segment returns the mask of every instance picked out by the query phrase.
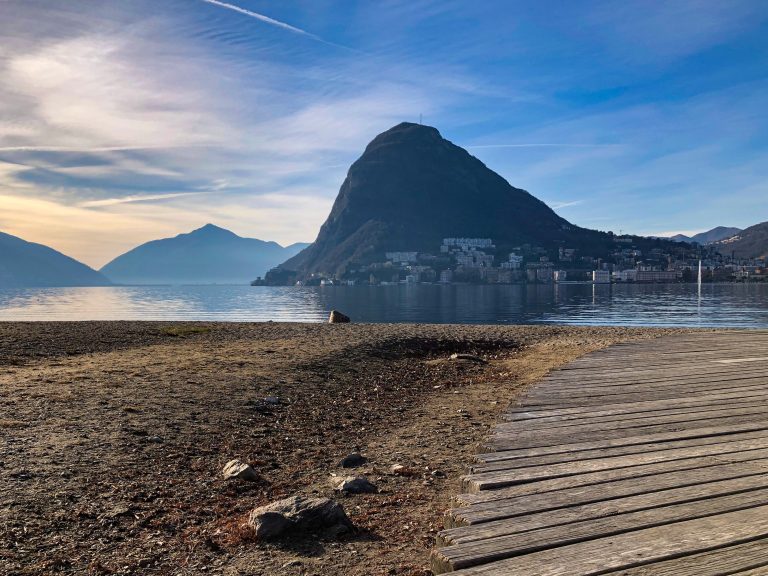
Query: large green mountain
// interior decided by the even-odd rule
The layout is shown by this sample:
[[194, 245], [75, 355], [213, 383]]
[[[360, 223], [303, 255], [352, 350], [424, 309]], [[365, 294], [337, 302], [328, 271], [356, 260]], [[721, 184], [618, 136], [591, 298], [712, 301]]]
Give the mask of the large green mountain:
[[768, 222], [764, 222], [747, 228], [741, 231], [733, 237], [716, 243], [715, 246], [719, 252], [725, 255], [733, 255], [739, 258], [768, 258]]
[[366, 148], [362, 156], [351, 166], [330, 213], [313, 244], [283, 264], [268, 277], [273, 282], [305, 278], [313, 274], [341, 276], [353, 265], [381, 261], [387, 251], [414, 251], [437, 252], [444, 237], [480, 237], [493, 239], [501, 253], [526, 243], [555, 251], [560, 247], [576, 248], [595, 255], [605, 254], [613, 241], [608, 234], [578, 227], [560, 217], [544, 203], [525, 191], [514, 187], [466, 151], [443, 138], [436, 128], [410, 123], [401, 123], [376, 137]]
[[110, 284], [104, 276], [85, 265], [59, 252], [41, 244], [32, 243], [8, 234], [0, 233], [0, 288], [15, 287], [59, 287], [82, 286], [103, 286]]
[[199, 229], [171, 238], [156, 240], [143, 244], [116, 258], [101, 269], [102, 273], [114, 282], [124, 284], [246, 284], [304, 248], [307, 244], [299, 244], [283, 247], [277, 243], [242, 237], [222, 228], [209, 224]]

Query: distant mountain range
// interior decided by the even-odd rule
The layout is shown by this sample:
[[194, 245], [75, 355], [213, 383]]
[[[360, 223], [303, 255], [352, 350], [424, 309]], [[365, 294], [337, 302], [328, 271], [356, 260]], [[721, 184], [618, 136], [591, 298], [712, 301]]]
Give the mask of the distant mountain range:
[[102, 268], [100, 272], [117, 284], [246, 284], [304, 249], [308, 244], [299, 243], [284, 247], [274, 242], [241, 237], [228, 230], [209, 224], [201, 228], [175, 237], [147, 242], [116, 258]]
[[675, 235], [670, 238], [671, 240], [679, 242], [694, 242], [703, 245], [713, 244], [732, 237], [743, 231], [739, 228], [718, 226], [708, 231], [700, 233], [690, 237], [682, 234]]
[[768, 222], [763, 222], [738, 232], [737, 234], [733, 236], [715, 243], [715, 246], [720, 253], [726, 255], [733, 255], [738, 258], [768, 258]]
[[105, 286], [110, 284], [109, 280], [101, 274], [82, 263], [44, 245], [28, 242], [20, 238], [0, 232], [0, 287], [59, 287], [82, 286]]
[[[331, 211], [314, 244], [269, 273], [267, 283], [284, 284], [319, 276], [341, 277], [359, 265], [385, 261], [385, 252], [400, 251], [438, 252], [442, 239], [460, 237], [491, 238], [501, 253], [525, 244], [542, 247], [557, 255], [558, 248], [573, 248], [598, 257], [608, 256], [615, 245], [613, 235], [578, 227], [559, 216], [543, 202], [524, 190], [514, 187], [465, 150], [443, 138], [436, 128], [412, 123], [401, 123], [374, 138], [357, 161], [352, 164]], [[634, 244], [646, 248], [664, 244], [667, 240], [633, 237]]]

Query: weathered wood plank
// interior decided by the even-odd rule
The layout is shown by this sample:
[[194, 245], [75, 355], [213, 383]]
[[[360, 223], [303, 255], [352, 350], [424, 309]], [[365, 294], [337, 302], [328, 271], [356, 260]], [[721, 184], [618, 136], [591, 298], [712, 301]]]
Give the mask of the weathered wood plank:
[[607, 500], [681, 487], [750, 476], [761, 476], [768, 473], [768, 459], [762, 467], [759, 462], [728, 463], [689, 470], [673, 471], [615, 480], [599, 484], [597, 488], [592, 484], [565, 487], [558, 490], [522, 495], [505, 495], [505, 490], [486, 491], [475, 494], [462, 494], [458, 498], [465, 506], [451, 510], [446, 519], [446, 528], [455, 527], [486, 522]]
[[473, 525], [448, 529], [440, 532], [439, 537], [444, 545], [461, 544], [515, 534], [549, 527], [581, 522], [638, 511], [648, 510], [700, 500], [704, 500], [759, 489], [768, 489], [768, 469], [765, 474], [737, 478], [643, 493], [637, 495], [566, 507], [551, 511], [528, 514], [524, 516], [494, 520], [479, 525]]
[[[563, 453], [575, 453], [582, 451], [621, 446], [629, 446], [657, 442], [670, 442], [689, 439], [723, 437], [734, 435], [763, 432], [768, 429], [768, 424], [763, 425], [750, 422], [743, 424], [705, 427], [642, 435], [611, 438], [581, 442], [558, 443], [531, 447], [518, 447], [512, 442], [506, 441], [496, 442], [496, 451], [482, 454], [477, 457], [480, 461], [490, 462], [496, 459], [507, 459], [515, 457], [525, 457]], [[498, 439], [492, 438], [487, 443], [492, 444]]]
[[625, 456], [650, 452], [656, 452], [680, 448], [704, 446], [729, 443], [743, 440], [763, 438], [768, 439], [768, 432], [764, 431], [731, 435], [689, 439], [667, 442], [640, 444], [574, 452], [569, 452], [519, 458], [504, 458], [504, 452], [491, 454], [498, 457], [473, 465], [470, 469], [471, 474], [508, 469], [587, 460], [618, 456]]
[[754, 541], [716, 549], [632, 568], [606, 573], [611, 576], [723, 576], [727, 575], [750, 576], [765, 576], [768, 572], [768, 539], [759, 539]]
[[[751, 508], [618, 534], [545, 550], [476, 566], [456, 572], [456, 576], [508, 576], [512, 575], [541, 576], [596, 576], [607, 572], [632, 568], [677, 557], [744, 543], [768, 536], [768, 505]], [[453, 570], [454, 566], [444, 561], [437, 552], [433, 557], [433, 569], [438, 573]]]
[[755, 459], [768, 456], [768, 439], [763, 437], [713, 445], [697, 446], [595, 459], [582, 460], [528, 467], [503, 469], [471, 474], [471, 482], [481, 490], [491, 489], [521, 483], [606, 470], [632, 467], [654, 463], [688, 459], [697, 457], [722, 455], [726, 457], [730, 454], [753, 456]]

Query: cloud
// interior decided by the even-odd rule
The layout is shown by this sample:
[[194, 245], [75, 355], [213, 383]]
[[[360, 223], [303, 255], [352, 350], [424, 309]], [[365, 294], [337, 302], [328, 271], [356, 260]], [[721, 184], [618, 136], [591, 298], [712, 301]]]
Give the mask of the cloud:
[[126, 196], [118, 198], [110, 198], [104, 199], [81, 202], [77, 205], [82, 208], [100, 208], [129, 203], [166, 201], [171, 199], [205, 194], [208, 192], [182, 192], [180, 193], [172, 193], [152, 195], [144, 195]]
[[473, 148], [477, 149], [492, 148], [608, 148], [621, 146], [618, 144], [578, 144], [556, 143], [516, 143], [512, 144], [486, 144], [468, 145], [467, 148]]
[[581, 205], [583, 202], [583, 200], [574, 200], [570, 201], [545, 201], [545, 203], [549, 205], [553, 210], [558, 210], [564, 208]]

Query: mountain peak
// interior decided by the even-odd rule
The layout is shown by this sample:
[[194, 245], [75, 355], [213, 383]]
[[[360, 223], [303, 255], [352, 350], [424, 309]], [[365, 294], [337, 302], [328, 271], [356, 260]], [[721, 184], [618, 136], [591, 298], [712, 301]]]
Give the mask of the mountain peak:
[[419, 145], [435, 145], [444, 141], [439, 131], [435, 127], [403, 121], [375, 137], [366, 147], [365, 152], [369, 153], [382, 146], [396, 145], [400, 146]]
[[209, 223], [199, 228], [194, 230], [187, 235], [194, 236], [219, 236], [238, 237], [236, 234], [228, 230], [210, 223]]
[[435, 127], [403, 122], [378, 135], [369, 143], [361, 157], [350, 168], [328, 218], [311, 246], [281, 266], [281, 270], [293, 274], [299, 279], [320, 275], [343, 277], [348, 271], [384, 261], [387, 252], [398, 251], [433, 253], [438, 251], [444, 238], [491, 238], [502, 252], [527, 243], [555, 250], [561, 246], [578, 248], [582, 245], [607, 241], [601, 234], [573, 226], [527, 192], [514, 187], [462, 148], [443, 138]]

